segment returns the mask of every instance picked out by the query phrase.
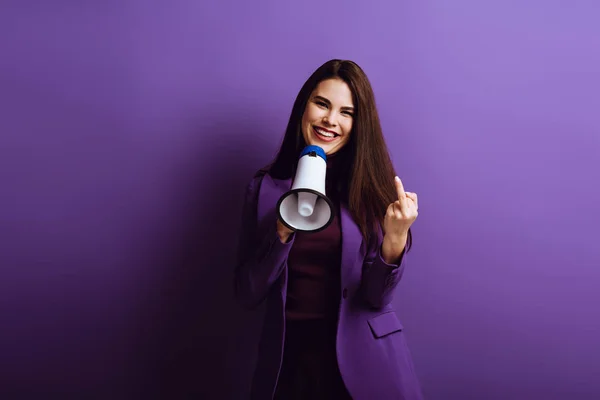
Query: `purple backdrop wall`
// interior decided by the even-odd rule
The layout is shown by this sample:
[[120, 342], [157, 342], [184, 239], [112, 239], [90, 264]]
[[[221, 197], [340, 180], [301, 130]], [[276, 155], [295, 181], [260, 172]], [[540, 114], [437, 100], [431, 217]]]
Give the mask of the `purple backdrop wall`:
[[600, 312], [599, 190], [600, 118], [597, 5], [590, 1], [529, 1], [327, 2], [198, 2], [173, 0], [81, 3], [6, 4], [2, 17], [0, 183], [0, 393], [22, 396], [47, 395], [118, 399], [159, 394], [172, 400], [193, 393], [204, 399], [240, 399], [249, 384], [261, 312], [241, 313], [231, 299], [231, 274], [243, 189], [254, 170], [267, 162], [276, 150], [297, 90], [313, 69], [331, 57], [351, 58], [363, 66], [373, 83], [387, 140], [406, 189], [419, 192], [421, 208], [410, 265], [394, 303], [403, 319], [427, 399], [590, 399], [600, 397]]

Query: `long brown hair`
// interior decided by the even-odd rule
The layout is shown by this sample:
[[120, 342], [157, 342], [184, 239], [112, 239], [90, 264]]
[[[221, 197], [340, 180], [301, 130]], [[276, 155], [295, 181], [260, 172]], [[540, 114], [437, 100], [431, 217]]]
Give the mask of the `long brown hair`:
[[[344, 196], [351, 214], [367, 243], [382, 224], [388, 205], [399, 198], [394, 183], [395, 171], [383, 135], [374, 95], [371, 85], [364, 71], [354, 61], [334, 59], [326, 62], [313, 72], [301, 88], [294, 103], [281, 146], [273, 162], [262, 170], [277, 179], [289, 179], [293, 177], [300, 153], [306, 145], [302, 132], [301, 122], [306, 105], [312, 93], [321, 81], [333, 78], [341, 79], [349, 86], [352, 93], [355, 108], [353, 125], [349, 140], [340, 151], [345, 153], [343, 171], [349, 171], [342, 184], [345, 189]], [[412, 235], [409, 229], [407, 249], [412, 245]]]

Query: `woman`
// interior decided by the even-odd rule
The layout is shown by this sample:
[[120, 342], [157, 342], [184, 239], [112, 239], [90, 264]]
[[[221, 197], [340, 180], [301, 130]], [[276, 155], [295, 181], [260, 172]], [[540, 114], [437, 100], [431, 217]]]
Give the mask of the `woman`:
[[[410, 226], [417, 219], [417, 194], [404, 191], [401, 180], [397, 178], [384, 141], [371, 85], [361, 68], [352, 61], [330, 60], [317, 69], [303, 85], [294, 104], [281, 148], [271, 164], [258, 172], [247, 188], [235, 284], [236, 296], [244, 307], [252, 309], [266, 300], [266, 313], [252, 389], [251, 399], [337, 399], [374, 400], [422, 399], [422, 395], [400, 322], [391, 304], [394, 291], [404, 271], [406, 254], [411, 244]], [[277, 218], [276, 202], [291, 186], [300, 153], [306, 145], [318, 145], [325, 151], [327, 159], [326, 192], [335, 205], [335, 218], [327, 228], [317, 233], [293, 232]]]

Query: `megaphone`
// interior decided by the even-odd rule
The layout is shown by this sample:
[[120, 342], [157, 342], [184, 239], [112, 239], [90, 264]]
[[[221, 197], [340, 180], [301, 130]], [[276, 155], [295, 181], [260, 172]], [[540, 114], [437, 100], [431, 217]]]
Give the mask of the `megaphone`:
[[323, 230], [329, 226], [333, 220], [333, 203], [325, 194], [327, 164], [325, 151], [320, 146], [309, 145], [304, 148], [300, 155], [294, 180], [291, 189], [280, 198], [277, 204], [277, 210], [279, 218], [284, 225], [295, 231], [314, 233]]

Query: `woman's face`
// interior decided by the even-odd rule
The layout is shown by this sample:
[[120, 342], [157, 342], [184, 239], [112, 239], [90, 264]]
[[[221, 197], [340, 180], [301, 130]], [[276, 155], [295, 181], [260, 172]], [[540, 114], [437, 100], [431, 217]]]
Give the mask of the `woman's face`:
[[354, 108], [352, 94], [348, 85], [341, 79], [334, 78], [321, 81], [311, 95], [307, 103], [302, 119], [302, 133], [307, 144], [320, 146], [328, 154], [333, 154], [342, 148], [348, 141], [353, 126]]

